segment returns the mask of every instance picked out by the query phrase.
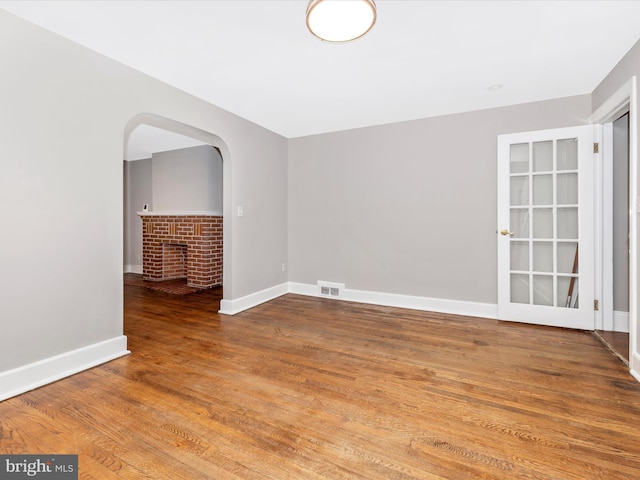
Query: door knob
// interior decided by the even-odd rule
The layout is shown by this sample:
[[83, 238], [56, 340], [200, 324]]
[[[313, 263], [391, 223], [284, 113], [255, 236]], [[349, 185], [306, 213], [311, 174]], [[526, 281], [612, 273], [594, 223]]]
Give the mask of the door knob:
[[500, 231], [500, 234], [504, 236], [508, 236], [513, 237], [515, 234], [515, 232], [510, 232], [508, 229], [504, 229]]

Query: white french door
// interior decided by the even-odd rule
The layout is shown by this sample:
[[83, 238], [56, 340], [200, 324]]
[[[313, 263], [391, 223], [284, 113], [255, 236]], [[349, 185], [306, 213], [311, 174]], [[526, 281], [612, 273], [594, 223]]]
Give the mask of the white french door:
[[581, 126], [568, 128], [503, 135], [498, 136], [498, 318], [504, 320], [592, 330], [594, 326], [594, 171], [593, 157], [594, 126]]

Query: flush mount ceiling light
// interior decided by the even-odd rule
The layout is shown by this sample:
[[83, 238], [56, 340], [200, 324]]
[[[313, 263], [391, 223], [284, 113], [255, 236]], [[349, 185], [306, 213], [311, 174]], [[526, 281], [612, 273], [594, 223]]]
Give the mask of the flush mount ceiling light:
[[374, 0], [311, 0], [308, 5], [306, 15], [306, 24], [311, 33], [322, 40], [333, 42], [344, 42], [356, 39], [367, 33], [375, 23], [377, 14]]

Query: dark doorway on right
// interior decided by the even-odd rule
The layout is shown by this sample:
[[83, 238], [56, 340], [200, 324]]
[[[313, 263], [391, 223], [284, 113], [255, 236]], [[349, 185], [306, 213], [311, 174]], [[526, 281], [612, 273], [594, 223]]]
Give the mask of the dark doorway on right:
[[629, 200], [629, 113], [626, 113], [613, 122], [613, 268], [613, 328], [609, 330], [597, 330], [596, 333], [612, 352], [628, 365], [629, 361]]

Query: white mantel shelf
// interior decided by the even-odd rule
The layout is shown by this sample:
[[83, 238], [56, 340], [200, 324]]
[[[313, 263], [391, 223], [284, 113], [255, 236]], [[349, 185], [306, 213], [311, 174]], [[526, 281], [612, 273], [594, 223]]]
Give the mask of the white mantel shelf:
[[162, 211], [148, 212], [138, 211], [137, 214], [142, 217], [145, 216], [223, 216], [222, 212], [212, 211], [180, 211], [182, 212], [168, 211], [164, 212]]

